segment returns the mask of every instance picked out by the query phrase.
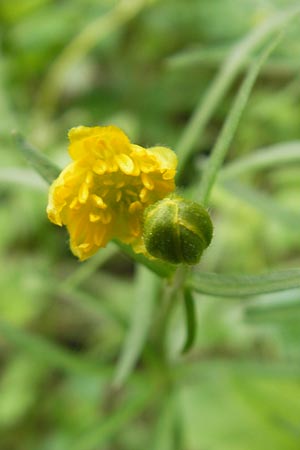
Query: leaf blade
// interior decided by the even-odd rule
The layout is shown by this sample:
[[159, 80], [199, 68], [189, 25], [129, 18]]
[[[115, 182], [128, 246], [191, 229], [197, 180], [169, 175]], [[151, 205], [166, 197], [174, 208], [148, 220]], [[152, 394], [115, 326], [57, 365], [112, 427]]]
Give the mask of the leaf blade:
[[17, 148], [26, 159], [28, 163], [32, 166], [47, 183], [50, 184], [58, 177], [61, 171], [58, 167], [54, 164], [43, 154], [34, 148], [24, 139], [20, 133], [14, 132], [13, 135], [17, 144]]
[[258, 275], [225, 275], [213, 273], [197, 272], [192, 273], [187, 280], [187, 286], [196, 291], [210, 296], [238, 298], [245, 297], [250, 297], [256, 295], [294, 289], [300, 287], [300, 269], [290, 269]]

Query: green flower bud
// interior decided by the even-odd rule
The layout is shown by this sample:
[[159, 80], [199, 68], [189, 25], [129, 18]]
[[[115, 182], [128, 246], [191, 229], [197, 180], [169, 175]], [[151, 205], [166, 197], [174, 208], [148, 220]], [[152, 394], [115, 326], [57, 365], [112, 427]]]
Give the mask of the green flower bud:
[[145, 246], [149, 254], [162, 260], [175, 264], [183, 263], [191, 265], [198, 263], [204, 249], [208, 247], [212, 238], [213, 226], [209, 215], [205, 208], [197, 203], [174, 195], [165, 198], [148, 207], [145, 211], [144, 216], [144, 222], [143, 237]]

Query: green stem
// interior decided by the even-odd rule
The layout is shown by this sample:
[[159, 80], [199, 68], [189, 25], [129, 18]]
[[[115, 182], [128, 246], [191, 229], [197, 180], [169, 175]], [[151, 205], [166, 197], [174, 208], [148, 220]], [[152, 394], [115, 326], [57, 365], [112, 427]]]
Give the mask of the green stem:
[[195, 305], [193, 296], [191, 290], [185, 286], [184, 291], [184, 303], [186, 318], [186, 326], [187, 334], [185, 343], [182, 349], [182, 353], [185, 353], [189, 351], [193, 345], [196, 337], [197, 326], [196, 315]]
[[167, 359], [166, 343], [167, 333], [169, 322], [177, 302], [178, 295], [182, 290], [186, 280], [186, 275], [188, 270], [187, 266], [182, 265], [178, 267], [177, 271], [175, 273], [172, 283], [166, 287], [165, 294], [163, 300], [163, 304], [158, 323], [156, 330], [156, 344], [158, 348], [163, 360], [166, 361]]

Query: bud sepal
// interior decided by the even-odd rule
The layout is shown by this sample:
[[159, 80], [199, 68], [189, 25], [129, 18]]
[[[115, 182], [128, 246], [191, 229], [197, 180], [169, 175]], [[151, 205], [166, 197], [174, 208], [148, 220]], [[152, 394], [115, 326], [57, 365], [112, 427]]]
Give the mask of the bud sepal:
[[207, 248], [211, 241], [213, 232], [213, 226], [208, 212], [202, 205], [193, 201], [187, 200], [175, 194], [174, 194], [163, 199], [148, 207], [144, 213], [143, 236], [144, 244], [147, 251], [151, 256], [173, 264], [184, 264], [193, 265], [198, 263], [203, 252]]

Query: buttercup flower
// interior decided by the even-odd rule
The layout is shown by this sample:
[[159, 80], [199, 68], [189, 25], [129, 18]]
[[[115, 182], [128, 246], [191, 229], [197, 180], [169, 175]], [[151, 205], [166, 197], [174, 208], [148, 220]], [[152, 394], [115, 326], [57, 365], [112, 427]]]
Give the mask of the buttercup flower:
[[154, 147], [147, 149], [131, 143], [123, 131], [114, 126], [100, 127], [88, 127], [81, 126], [70, 129], [69, 134], [70, 143], [69, 150], [72, 161], [61, 173], [50, 187], [47, 211], [49, 219], [59, 226], [66, 225], [70, 235], [70, 245], [72, 251], [81, 261], [93, 255], [100, 247], [104, 247], [110, 239], [116, 238], [125, 243], [131, 244], [136, 252], [143, 252], [142, 229], [143, 213], [146, 207], [165, 197], [175, 189], [174, 177], [176, 172], [177, 158], [173, 151], [164, 147]]

